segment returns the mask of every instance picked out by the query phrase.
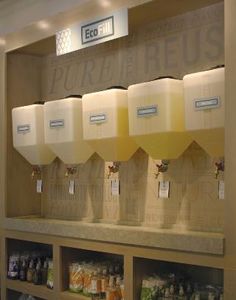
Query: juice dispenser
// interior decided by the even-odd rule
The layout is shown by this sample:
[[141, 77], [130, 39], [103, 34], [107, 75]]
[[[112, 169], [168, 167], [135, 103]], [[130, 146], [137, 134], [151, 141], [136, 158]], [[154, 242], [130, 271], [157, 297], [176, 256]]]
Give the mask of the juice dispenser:
[[44, 120], [45, 138], [45, 142], [56, 155], [67, 165], [75, 165], [86, 162], [93, 153], [93, 151], [89, 145], [83, 140], [82, 108], [82, 96], [71, 96], [64, 99], [46, 102], [44, 108], [45, 119]]
[[129, 159], [137, 149], [137, 146], [133, 139], [128, 135], [128, 114], [127, 91], [126, 89], [119, 87], [114, 87], [104, 91], [96, 92], [84, 95], [83, 98], [83, 128], [84, 138], [105, 161], [125, 161]]
[[129, 125], [129, 133], [134, 138], [138, 145], [144, 149], [149, 155], [155, 159], [174, 159], [181, 155], [191, 142], [191, 138], [185, 130], [184, 121], [184, 108], [183, 85], [182, 80], [179, 80], [168, 77], [163, 77], [152, 81], [129, 86], [128, 91]]
[[55, 159], [55, 155], [45, 143], [44, 136], [44, 111], [43, 109], [44, 105], [40, 104], [34, 104], [26, 106], [14, 108], [12, 111], [13, 135], [13, 144], [16, 149], [30, 164], [40, 166], [49, 164]]
[[186, 127], [195, 141], [209, 154], [215, 157], [224, 156], [224, 124], [225, 104], [224, 81], [225, 70], [223, 66], [219, 66], [219, 67], [206, 71], [191, 74], [184, 76], [185, 111], [185, 117]]

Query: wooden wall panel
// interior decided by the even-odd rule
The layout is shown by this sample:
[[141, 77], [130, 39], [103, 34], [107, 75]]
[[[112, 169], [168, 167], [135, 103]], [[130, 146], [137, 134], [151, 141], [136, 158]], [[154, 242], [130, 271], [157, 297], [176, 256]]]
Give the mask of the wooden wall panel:
[[13, 148], [12, 133], [12, 122], [11, 111], [13, 107], [28, 105], [40, 100], [41, 96], [41, 91], [40, 87], [41, 79], [41, 61], [39, 57], [20, 55], [12, 55], [8, 55], [7, 66], [7, 158], [7, 174], [6, 178], [7, 186], [7, 199], [6, 204], [7, 216], [11, 217], [32, 214], [40, 214], [40, 209], [41, 205], [40, 200], [40, 195], [36, 195], [36, 185], [31, 179], [32, 168], [28, 162]]

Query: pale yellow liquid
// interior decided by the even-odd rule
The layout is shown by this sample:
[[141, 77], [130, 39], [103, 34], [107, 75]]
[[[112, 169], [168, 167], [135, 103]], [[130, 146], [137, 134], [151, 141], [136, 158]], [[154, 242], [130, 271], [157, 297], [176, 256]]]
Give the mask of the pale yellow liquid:
[[76, 164], [85, 163], [90, 157], [93, 153], [93, 151], [89, 145], [85, 142], [81, 140], [76, 142], [75, 141], [56, 144], [56, 143], [52, 144], [48, 144], [54, 153], [66, 164]]
[[224, 156], [224, 128], [217, 128], [213, 129], [207, 129], [195, 131], [190, 132], [193, 139], [210, 155], [214, 157], [219, 157]]
[[[109, 109], [103, 109], [106, 111], [108, 118], [107, 122], [99, 124], [86, 124], [83, 126], [89, 126], [86, 131], [89, 131], [90, 137], [87, 141], [92, 148], [96, 152], [106, 161], [126, 161], [134, 154], [138, 147], [135, 142], [128, 134], [128, 107], [116, 107], [116, 113], [110, 113]], [[88, 119], [89, 115], [85, 118]]]
[[[133, 137], [139, 146], [155, 159], [174, 159], [180, 156], [186, 149], [192, 141], [192, 139], [188, 133], [184, 130], [184, 110], [183, 95], [171, 93], [167, 95], [165, 94], [148, 95], [147, 97], [134, 97], [129, 103], [129, 108], [130, 110], [129, 115], [130, 133]], [[156, 104], [158, 108], [158, 113], [156, 116], [144, 117], [137, 117], [137, 107], [152, 105]]]

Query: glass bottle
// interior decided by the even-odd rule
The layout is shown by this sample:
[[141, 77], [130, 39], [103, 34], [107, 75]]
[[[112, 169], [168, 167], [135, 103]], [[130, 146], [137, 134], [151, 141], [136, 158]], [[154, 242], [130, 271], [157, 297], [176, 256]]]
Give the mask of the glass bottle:
[[44, 262], [43, 268], [41, 269], [42, 273], [42, 285], [46, 285], [47, 283], [47, 279], [48, 267], [48, 263], [46, 259]]
[[35, 272], [34, 277], [34, 281], [33, 281], [35, 285], [41, 285], [42, 283], [42, 274], [41, 267], [41, 263], [39, 260], [38, 263], [37, 263]]
[[27, 271], [27, 282], [33, 282], [34, 274], [35, 273], [34, 262], [32, 258], [30, 261], [29, 267]]
[[27, 261], [23, 260], [20, 270], [19, 275], [19, 279], [22, 281], [26, 281], [27, 279], [27, 269], [26, 262]]

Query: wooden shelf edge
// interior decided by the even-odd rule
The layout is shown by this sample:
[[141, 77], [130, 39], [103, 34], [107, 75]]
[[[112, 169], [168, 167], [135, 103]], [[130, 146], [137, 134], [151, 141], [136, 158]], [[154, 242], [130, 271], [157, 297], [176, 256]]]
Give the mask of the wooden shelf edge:
[[51, 290], [44, 286], [36, 285], [26, 282], [22, 282], [18, 280], [14, 280], [6, 279], [6, 288], [12, 290], [27, 294], [29, 294], [33, 296], [49, 300], [53, 298], [54, 292], [55, 291]]
[[77, 300], [75, 299], [80, 300], [91, 300], [91, 297], [87, 297], [76, 293], [74, 293], [67, 291], [63, 291], [65, 292], [61, 292], [60, 297], [61, 300], [74, 300], [72, 299]]
[[179, 231], [168, 229], [157, 229], [145, 227], [118, 225], [95, 223], [87, 223], [79, 221], [69, 221], [27, 217], [25, 218], [4, 218], [4, 228], [7, 230], [13, 230], [58, 236], [61, 237], [76, 238], [88, 240], [121, 244], [126, 245], [146, 247], [162, 249], [212, 255], [224, 255], [224, 235], [220, 233], [185, 231]]

